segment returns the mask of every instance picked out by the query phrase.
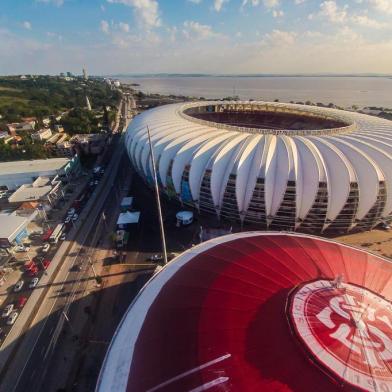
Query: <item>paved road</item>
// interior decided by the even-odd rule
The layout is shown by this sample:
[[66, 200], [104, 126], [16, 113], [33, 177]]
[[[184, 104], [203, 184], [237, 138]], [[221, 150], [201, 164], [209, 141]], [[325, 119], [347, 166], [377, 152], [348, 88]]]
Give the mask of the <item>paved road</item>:
[[[78, 275], [82, 273], [69, 271], [79, 255], [81, 248], [91, 240], [90, 233], [95, 227], [94, 223], [99, 215], [103, 205], [111, 190], [111, 182], [116, 175], [123, 152], [123, 145], [121, 141], [116, 150], [112, 155], [112, 159], [98, 188], [96, 188], [97, 196], [92, 210], [86, 219], [70, 249], [61, 269], [55, 280], [50, 286], [47, 294], [41, 304], [29, 329], [24, 336], [12, 361], [5, 375], [1, 380], [0, 391], [30, 391], [37, 390], [34, 386], [41, 378], [36, 376], [40, 371], [40, 367], [50, 355], [55, 345], [65, 319], [62, 313], [68, 299], [67, 291], [59, 292], [65, 287], [70, 287], [81, 283]], [[83, 213], [80, 218], [83, 219]]]

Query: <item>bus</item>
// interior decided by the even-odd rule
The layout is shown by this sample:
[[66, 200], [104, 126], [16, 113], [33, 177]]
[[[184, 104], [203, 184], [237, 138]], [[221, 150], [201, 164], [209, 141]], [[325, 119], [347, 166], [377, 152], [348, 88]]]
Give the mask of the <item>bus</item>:
[[61, 223], [57, 225], [53, 231], [49, 239], [49, 242], [55, 244], [57, 243], [60, 237], [63, 232], [64, 228], [64, 223]]

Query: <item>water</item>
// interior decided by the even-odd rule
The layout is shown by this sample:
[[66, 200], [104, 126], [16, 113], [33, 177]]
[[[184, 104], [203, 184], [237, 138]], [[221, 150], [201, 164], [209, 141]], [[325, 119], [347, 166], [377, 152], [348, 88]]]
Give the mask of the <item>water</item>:
[[349, 107], [356, 105], [361, 107], [372, 106], [392, 108], [392, 78], [384, 77], [214, 77], [125, 77], [119, 79], [124, 82], [141, 84], [136, 88], [147, 93], [157, 93], [167, 95], [171, 94], [200, 97], [211, 99], [237, 95], [242, 99], [257, 99], [270, 101], [276, 99], [284, 102], [299, 101], [304, 102], [308, 100], [316, 103], [320, 102], [324, 104], [333, 103], [340, 106]]

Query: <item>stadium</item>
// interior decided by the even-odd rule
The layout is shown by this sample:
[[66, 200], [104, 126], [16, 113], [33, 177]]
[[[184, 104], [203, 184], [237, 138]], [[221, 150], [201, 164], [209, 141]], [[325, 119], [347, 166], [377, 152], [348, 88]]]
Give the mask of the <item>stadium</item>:
[[157, 169], [160, 189], [164, 194], [215, 218], [222, 219], [255, 229], [297, 231], [316, 233], [337, 233], [372, 229], [379, 224], [388, 224], [392, 218], [392, 122], [363, 114], [321, 107], [282, 103], [223, 101], [203, 101], [162, 106], [145, 112], [135, 118], [128, 128], [126, 139], [126, 148], [135, 169], [147, 183], [152, 184], [152, 171], [147, 133], [149, 126]]
[[339, 243], [303, 234], [268, 232], [249, 232], [220, 237], [206, 242], [188, 250], [168, 264], [150, 280], [132, 303], [120, 324], [111, 343], [102, 367], [96, 392], [120, 391], [280, 391], [327, 392], [334, 391], [392, 391], [392, 265], [389, 260]]

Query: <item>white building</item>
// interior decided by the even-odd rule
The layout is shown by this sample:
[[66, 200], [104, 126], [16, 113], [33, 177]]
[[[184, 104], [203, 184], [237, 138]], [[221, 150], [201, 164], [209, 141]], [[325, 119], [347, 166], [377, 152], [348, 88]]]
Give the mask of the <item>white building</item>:
[[52, 178], [57, 175], [61, 175], [69, 173], [79, 167], [79, 161], [77, 156], [71, 159], [67, 158], [61, 158], [45, 159], [26, 161], [0, 162], [0, 187], [5, 187], [10, 190], [14, 190], [24, 184], [31, 184], [39, 177], [48, 177]]
[[259, 102], [220, 101], [166, 105], [147, 111], [135, 118], [128, 128], [125, 144], [136, 171], [151, 184], [152, 174], [147, 133], [147, 124], [150, 129], [161, 192], [218, 219], [224, 219], [257, 228], [276, 230], [298, 230], [314, 232], [342, 232], [371, 229], [377, 224], [392, 221], [392, 122], [387, 120], [361, 114], [333, 109], [293, 104]]
[[34, 140], [38, 140], [40, 141], [49, 139], [52, 135], [52, 132], [50, 128], [43, 128], [36, 132], [31, 135], [31, 138]]

